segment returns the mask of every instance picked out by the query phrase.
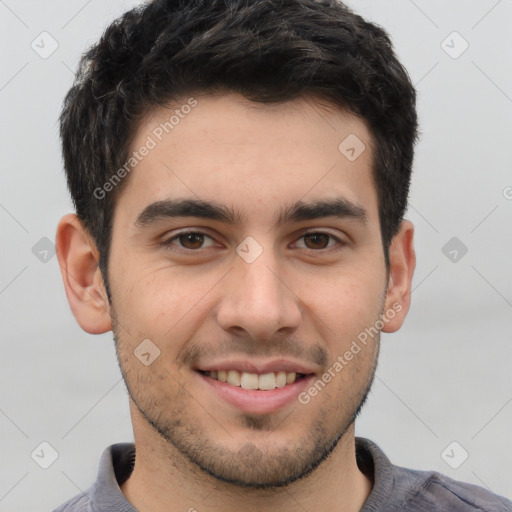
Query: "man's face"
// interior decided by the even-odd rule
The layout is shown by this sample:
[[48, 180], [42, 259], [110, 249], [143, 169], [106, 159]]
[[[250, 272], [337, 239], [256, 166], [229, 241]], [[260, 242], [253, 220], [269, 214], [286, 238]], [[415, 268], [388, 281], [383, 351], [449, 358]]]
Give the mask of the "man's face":
[[[151, 424], [166, 438], [170, 454], [174, 449], [215, 477], [251, 486], [276, 485], [298, 479], [323, 461], [349, 426], [372, 382], [378, 351], [378, 334], [340, 366], [336, 365], [365, 329], [374, 326], [385, 307], [387, 278], [379, 226], [377, 195], [371, 176], [370, 135], [363, 121], [310, 99], [271, 106], [256, 105], [236, 95], [196, 97], [198, 104], [167, 134], [158, 129], [175, 111], [160, 108], [144, 120], [131, 147], [135, 151], [147, 144], [149, 135], [157, 145], [136, 165], [116, 203], [109, 268], [114, 333], [121, 367], [133, 402], [133, 413]], [[172, 207], [147, 207], [161, 201], [212, 203], [234, 218], [211, 215], [214, 208], [191, 208], [184, 212]], [[367, 147], [355, 161], [349, 147], [340, 152], [339, 144], [353, 134]], [[330, 369], [332, 377], [316, 394], [307, 391]], [[238, 374], [244, 385], [281, 386], [272, 390], [246, 389], [236, 386]], [[283, 386], [284, 374], [299, 373], [295, 382]], [[230, 383], [218, 380], [227, 370], [231, 370]], [[298, 205], [320, 204], [320, 208], [294, 208]], [[323, 210], [327, 202], [338, 207]]]

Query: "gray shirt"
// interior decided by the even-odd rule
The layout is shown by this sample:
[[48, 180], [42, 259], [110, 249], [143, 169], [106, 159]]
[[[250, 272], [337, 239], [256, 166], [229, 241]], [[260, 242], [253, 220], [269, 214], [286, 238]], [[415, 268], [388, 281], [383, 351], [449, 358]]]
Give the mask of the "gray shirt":
[[[478, 512], [512, 512], [512, 501], [494, 494], [484, 488], [456, 481], [437, 472], [413, 470], [393, 465], [377, 445], [367, 439], [356, 437], [356, 448], [357, 462], [360, 469], [373, 480], [373, 488], [360, 512]], [[126, 500], [119, 486], [131, 475], [135, 461], [135, 446], [131, 443], [119, 443], [109, 447], [102, 453], [96, 482], [84, 493], [77, 496], [58, 508], [53, 512], [137, 512], [135, 508]]]

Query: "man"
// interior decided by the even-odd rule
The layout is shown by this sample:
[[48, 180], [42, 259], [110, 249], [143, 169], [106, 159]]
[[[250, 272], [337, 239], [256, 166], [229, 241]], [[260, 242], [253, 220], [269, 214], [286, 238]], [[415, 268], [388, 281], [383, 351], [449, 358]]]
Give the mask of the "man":
[[420, 472], [394, 466], [372, 441], [355, 437], [355, 420], [369, 392], [377, 365], [380, 333], [399, 330], [409, 309], [415, 259], [412, 224], [404, 219], [417, 130], [414, 90], [385, 33], [335, 1], [156, 0], [127, 13], [108, 28], [100, 41], [83, 57], [77, 79], [66, 99], [61, 117], [64, 162], [77, 213], [64, 216], [57, 230], [57, 250], [68, 300], [80, 326], [93, 335], [113, 330], [121, 370], [128, 390], [135, 443], [111, 445], [103, 454], [96, 483], [57, 511], [164, 511], [195, 510], [420, 511], [512, 510], [512, 503], [481, 488], [458, 482], [434, 472]]

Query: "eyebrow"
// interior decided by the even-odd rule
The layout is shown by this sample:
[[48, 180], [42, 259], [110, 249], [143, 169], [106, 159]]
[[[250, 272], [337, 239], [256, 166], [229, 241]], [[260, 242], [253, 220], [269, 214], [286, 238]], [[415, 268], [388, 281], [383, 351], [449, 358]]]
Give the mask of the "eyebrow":
[[[241, 224], [245, 218], [241, 213], [225, 205], [210, 201], [195, 199], [167, 199], [152, 203], [144, 208], [135, 221], [135, 226], [142, 229], [167, 218], [186, 217], [194, 217], [220, 221], [232, 225]], [[275, 217], [274, 227], [290, 223], [329, 217], [333, 217], [353, 219], [365, 224], [367, 220], [367, 212], [363, 207], [345, 198], [337, 198], [329, 200], [320, 200], [309, 202], [298, 201], [281, 209]]]

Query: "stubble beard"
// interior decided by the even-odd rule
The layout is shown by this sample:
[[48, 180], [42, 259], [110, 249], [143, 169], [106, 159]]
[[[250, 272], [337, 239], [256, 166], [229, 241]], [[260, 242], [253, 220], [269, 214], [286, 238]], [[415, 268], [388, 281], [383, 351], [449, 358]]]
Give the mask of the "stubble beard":
[[[380, 341], [380, 334], [375, 337], [376, 348], [372, 366], [366, 375], [365, 381], [358, 395], [349, 406], [341, 400], [333, 406], [319, 410], [314, 423], [292, 444], [276, 453], [249, 440], [235, 451], [217, 443], [208, 436], [208, 423], [215, 423], [209, 416], [202, 427], [201, 421], [188, 415], [187, 408], [194, 399], [183, 386], [174, 386], [179, 389], [174, 396], [153, 396], [150, 391], [155, 389], [155, 383], [162, 382], [176, 384], [176, 378], [170, 378], [168, 370], [149, 374], [143, 378], [127, 366], [141, 363], [133, 360], [124, 367], [132, 353], [128, 350], [124, 355], [122, 342], [113, 316], [112, 324], [118, 362], [129, 395], [142, 417], [164, 441], [170, 455], [169, 464], [175, 466], [178, 458], [172, 455], [178, 453], [188, 462], [186, 472], [192, 470], [200, 478], [207, 474], [217, 480], [238, 488], [265, 490], [287, 486], [308, 476], [326, 460], [355, 421], [368, 397], [376, 373]], [[252, 434], [265, 432], [271, 444], [274, 421], [269, 415], [255, 415], [243, 414], [238, 425], [246, 429]], [[331, 426], [333, 415], [342, 412], [335, 426]], [[292, 412], [286, 422], [297, 416]], [[298, 402], [296, 407], [306, 407]], [[204, 410], [204, 417], [208, 416], [208, 412]]]

